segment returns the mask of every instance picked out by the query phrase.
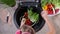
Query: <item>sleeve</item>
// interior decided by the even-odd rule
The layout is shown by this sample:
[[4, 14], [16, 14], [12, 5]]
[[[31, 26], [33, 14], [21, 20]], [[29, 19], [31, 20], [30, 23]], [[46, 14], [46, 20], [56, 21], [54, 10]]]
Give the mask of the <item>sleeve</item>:
[[22, 31], [21, 30], [17, 30], [15, 34], [22, 34]]

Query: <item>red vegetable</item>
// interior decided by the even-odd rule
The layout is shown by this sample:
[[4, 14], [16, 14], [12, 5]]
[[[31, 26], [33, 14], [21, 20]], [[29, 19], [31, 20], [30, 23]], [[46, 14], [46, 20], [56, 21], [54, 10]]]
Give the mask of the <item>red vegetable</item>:
[[26, 12], [25, 11], [24, 16], [26, 19], [25, 25], [26, 24], [27, 25], [31, 25], [31, 22], [29, 18], [28, 17], [28, 13]]
[[59, 10], [60, 9], [55, 9], [55, 13], [57, 13]]
[[26, 23], [24, 24], [28, 25], [31, 25], [31, 23], [30, 19], [26, 19]]
[[48, 10], [48, 14], [53, 14], [53, 9], [48, 9], [47, 12]]
[[24, 14], [24, 17], [28, 17], [28, 13], [26, 11]]
[[55, 6], [54, 5], [50, 3], [48, 5], [47, 3], [47, 8], [48, 14], [53, 14], [53, 9], [51, 8]]
[[52, 4], [47, 4], [47, 7], [51, 9], [52, 8]]

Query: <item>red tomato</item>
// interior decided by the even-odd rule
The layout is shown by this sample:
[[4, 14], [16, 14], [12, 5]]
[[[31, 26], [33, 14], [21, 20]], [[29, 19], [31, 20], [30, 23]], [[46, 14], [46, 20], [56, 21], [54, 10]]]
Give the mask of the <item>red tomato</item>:
[[51, 3], [48, 3], [47, 6], [47, 10], [49, 15], [52, 14], [53, 14], [53, 9], [51, 8], [55, 6]]
[[49, 8], [52, 8], [53, 7], [52, 4], [47, 4], [48, 9]]
[[51, 9], [49, 9], [47, 10], [49, 15], [52, 14], [53, 14], [53, 10]]
[[53, 14], [53, 11], [48, 11], [49, 16], [51, 14]]
[[26, 23], [24, 24], [28, 25], [31, 25], [31, 23], [30, 19], [26, 19]]

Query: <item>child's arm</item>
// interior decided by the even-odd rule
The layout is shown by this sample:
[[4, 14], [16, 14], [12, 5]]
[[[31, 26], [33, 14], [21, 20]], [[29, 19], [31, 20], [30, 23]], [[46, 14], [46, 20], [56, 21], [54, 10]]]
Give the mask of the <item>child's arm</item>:
[[53, 24], [47, 17], [45, 20], [48, 25], [48, 26], [50, 30], [47, 34], [55, 34], [55, 29]]
[[55, 34], [55, 29], [52, 23], [48, 18], [47, 13], [47, 11], [43, 11], [42, 14], [42, 16], [45, 20], [48, 25], [48, 26], [50, 30], [50, 31], [46, 33], [48, 34]]

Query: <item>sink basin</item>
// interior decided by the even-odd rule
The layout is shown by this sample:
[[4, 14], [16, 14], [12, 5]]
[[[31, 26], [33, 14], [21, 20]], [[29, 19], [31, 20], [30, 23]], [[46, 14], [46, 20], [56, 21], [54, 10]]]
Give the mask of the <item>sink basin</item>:
[[[27, 9], [30, 9], [26, 6], [21, 6], [23, 7], [18, 7], [15, 12], [14, 15], [14, 22], [17, 28], [19, 28], [21, 23], [20, 18], [20, 17], [24, 15], [24, 12], [27, 12]], [[42, 18], [41, 13], [41, 8], [39, 7], [32, 7], [34, 11], [38, 13], [39, 15], [39, 19], [38, 23], [37, 23], [32, 26], [37, 33], [40, 29], [41, 30], [45, 23], [45, 20]]]

